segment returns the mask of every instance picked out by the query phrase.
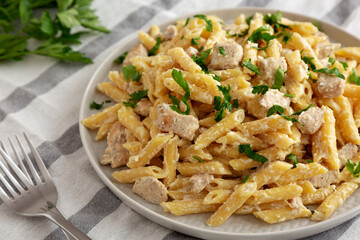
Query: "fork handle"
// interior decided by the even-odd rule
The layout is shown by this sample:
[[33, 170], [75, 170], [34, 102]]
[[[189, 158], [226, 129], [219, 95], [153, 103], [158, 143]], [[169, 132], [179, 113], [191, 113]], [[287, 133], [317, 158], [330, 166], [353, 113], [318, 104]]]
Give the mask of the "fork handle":
[[68, 233], [67, 236], [68, 237], [70, 236], [78, 240], [92, 240], [89, 237], [78, 229], [63, 217], [63, 216], [58, 210], [56, 207], [54, 207], [50, 210], [45, 213], [41, 214], [46, 217], [59, 226], [64, 232]]
[[[63, 232], [68, 240], [77, 240], [73, 237], [68, 233], [64, 230], [62, 229]], [[50, 210], [57, 214], [61, 215], [61, 214], [57, 208], [53, 208]]]

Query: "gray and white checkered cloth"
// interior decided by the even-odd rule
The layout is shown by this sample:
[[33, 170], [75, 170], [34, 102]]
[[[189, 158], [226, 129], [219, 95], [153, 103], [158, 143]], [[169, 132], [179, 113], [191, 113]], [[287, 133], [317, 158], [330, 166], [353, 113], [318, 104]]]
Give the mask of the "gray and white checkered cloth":
[[[174, 240], [197, 239], [173, 231], [157, 224], [136, 213], [119, 200], [102, 182], [90, 165], [81, 143], [78, 125], [78, 117], [80, 102], [86, 86], [97, 67], [110, 53], [114, 44], [140, 28], [147, 29], [153, 24], [195, 11], [200, 13], [205, 10], [243, 6], [256, 6], [295, 12], [329, 21], [360, 37], [360, 0], [234, 0], [202, 0], [95, 0], [93, 5], [102, 21], [112, 32], [108, 34], [95, 34], [82, 37], [84, 43], [78, 48], [94, 60], [94, 64], [88, 65], [61, 62], [40, 56], [28, 56], [22, 62], [6, 62], [0, 64], [0, 125], [1, 139], [23, 131], [27, 132], [43, 158], [57, 186], [59, 194], [58, 207], [67, 219], [93, 239], [121, 239]], [[46, 219], [38, 218], [28, 218], [16, 215], [0, 202], [0, 239], [12, 240], [25, 239], [66, 239], [58, 227]], [[359, 239], [360, 233], [360, 218], [356, 217], [328, 231], [306, 238], [310, 240]]]

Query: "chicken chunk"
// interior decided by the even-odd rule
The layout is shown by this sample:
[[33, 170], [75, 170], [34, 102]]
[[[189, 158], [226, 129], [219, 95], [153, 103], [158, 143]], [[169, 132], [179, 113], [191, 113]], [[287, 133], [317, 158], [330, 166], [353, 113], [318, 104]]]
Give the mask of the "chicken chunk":
[[334, 75], [331, 75], [323, 73], [318, 73], [317, 87], [320, 94], [321, 94], [323, 98], [334, 98], [339, 96], [343, 94], [344, 93], [345, 85], [345, 80], [342, 79]]
[[282, 70], [286, 71], [287, 69], [287, 64], [285, 58], [283, 57], [278, 58], [274, 57], [270, 57], [265, 59], [260, 57], [258, 59], [258, 68], [260, 73], [262, 74], [261, 79], [268, 82], [269, 84], [267, 85], [272, 85], [274, 81], [276, 72], [279, 66], [280, 66]]
[[235, 68], [239, 66], [239, 62], [242, 60], [243, 56], [243, 49], [240, 45], [233, 41], [226, 41], [228, 42], [215, 43], [211, 60], [210, 67], [217, 70], [223, 70], [228, 69]]
[[214, 177], [213, 175], [205, 174], [196, 174], [198, 175], [193, 175], [190, 179], [190, 180], [191, 185], [190, 192], [197, 193], [201, 192], [208, 184], [214, 181]]
[[183, 115], [176, 112], [172, 110], [168, 104], [164, 104], [164, 103], [157, 106], [157, 117], [156, 124], [159, 129], [168, 132], [172, 132], [177, 134], [187, 139], [191, 140], [194, 138], [196, 130], [199, 128], [199, 124], [198, 119], [190, 115]]
[[355, 155], [357, 153], [358, 149], [357, 145], [356, 145], [352, 143], [347, 143], [340, 149], [338, 153], [339, 153], [340, 167], [341, 168], [342, 168], [346, 165], [347, 159], [352, 159]]
[[326, 187], [333, 183], [337, 183], [339, 180], [339, 171], [337, 170], [329, 170], [329, 171], [323, 174], [312, 177], [309, 180], [313, 185], [316, 188], [321, 188]]
[[104, 165], [111, 164], [111, 167], [114, 168], [124, 165], [128, 162], [129, 154], [128, 150], [122, 146], [126, 141], [126, 137], [125, 128], [119, 123], [121, 122], [116, 122], [111, 128], [108, 134], [107, 138], [107, 142], [108, 146], [105, 151], [100, 161], [100, 164]]
[[176, 26], [174, 25], [169, 25], [162, 34], [161, 38], [163, 42], [164, 41], [168, 41], [172, 39], [176, 36], [178, 32]]
[[133, 186], [132, 191], [139, 195], [144, 199], [149, 202], [156, 204], [159, 204], [166, 201], [168, 199], [166, 186], [164, 184], [154, 177], [141, 177], [143, 178], [136, 179], [135, 183]]
[[274, 105], [279, 105], [283, 107], [284, 108], [286, 108], [290, 106], [291, 99], [290, 98], [285, 96], [284, 93], [274, 89], [269, 89], [266, 93], [259, 98], [259, 104], [267, 110], [271, 108]]
[[135, 112], [140, 115], [144, 116], [148, 116], [150, 112], [150, 107], [154, 106], [153, 105], [148, 99], [143, 99], [139, 101], [134, 109]]
[[188, 48], [187, 48], [186, 52], [191, 58], [194, 54], [196, 57], [199, 53], [197, 49], [191, 46]]
[[305, 134], [313, 134], [320, 129], [321, 125], [322, 127], [324, 113], [323, 109], [322, 109], [318, 107], [312, 107], [308, 109], [308, 110], [301, 113], [298, 118], [299, 123], [297, 123], [297, 126], [302, 133]]
[[146, 57], [148, 54], [148, 52], [146, 48], [143, 44], [138, 44], [129, 51], [123, 62], [123, 66], [125, 66], [131, 64], [130, 60], [134, 57], [138, 56], [142, 57]]
[[327, 57], [333, 53], [336, 50], [340, 47], [340, 44], [335, 44], [327, 42], [323, 42], [318, 44], [317, 43], [316, 49], [317, 55], [319, 59], [322, 59]]

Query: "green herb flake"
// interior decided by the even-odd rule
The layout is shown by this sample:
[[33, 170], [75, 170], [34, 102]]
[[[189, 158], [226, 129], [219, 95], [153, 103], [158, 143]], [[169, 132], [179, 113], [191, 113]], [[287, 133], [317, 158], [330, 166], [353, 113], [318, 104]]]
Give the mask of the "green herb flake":
[[253, 94], [263, 94], [261, 95], [267, 94], [265, 93], [269, 90], [269, 86], [265, 85], [260, 85], [252, 87], [253, 90], [252, 91]]
[[222, 81], [222, 78], [221, 78], [217, 75], [213, 73], [211, 73], [213, 79], [219, 82]]
[[218, 49], [220, 54], [224, 56], [226, 56], [226, 53], [223, 47], [221, 46], [220, 45]]
[[[270, 27], [268, 25], [264, 25], [255, 30], [247, 40], [255, 43], [259, 43], [257, 42], [261, 39], [264, 40], [267, 44], [268, 46], [269, 41], [276, 38], [276, 36], [275, 35], [271, 35], [268, 31], [270, 31]], [[266, 46], [265, 48], [267, 48]]]
[[293, 161], [293, 167], [291, 168], [295, 168], [298, 166], [296, 166], [299, 162], [299, 161], [296, 155], [292, 154], [288, 154], [286, 157], [286, 159]]
[[280, 11], [277, 11], [276, 14], [266, 14], [263, 18], [264, 22], [274, 27], [274, 31], [277, 32], [281, 29], [289, 28], [290, 30], [290, 27], [286, 25], [279, 23], [281, 22], [282, 14]]
[[212, 32], [213, 30], [213, 28], [212, 21], [207, 19], [208, 18], [204, 15], [200, 14], [199, 15], [195, 15], [194, 17], [199, 18], [205, 21], [207, 25], [206, 24], [206, 29], [208, 32]]
[[181, 36], [181, 40], [185, 39], [184, 38], [184, 36]]
[[314, 71], [316, 68], [315, 64], [311, 61], [315, 58], [311, 57], [303, 56], [305, 57], [301, 57], [301, 58], [304, 62], [304, 63], [308, 64], [311, 70]]
[[239, 108], [239, 104], [238, 99], [234, 99], [232, 105], [234, 108]]
[[304, 109], [298, 111], [291, 114], [291, 116], [295, 115], [299, 115], [303, 112], [308, 110], [309, 108], [314, 107], [314, 105], [312, 102], [309, 106]]
[[190, 89], [188, 84], [186, 80], [183, 79], [182, 72], [175, 69], [173, 69], [172, 74], [172, 76], [175, 81], [185, 92], [184, 96], [180, 99], [187, 107], [187, 108], [183, 113], [180, 109], [180, 102], [173, 96], [169, 93], [169, 97], [172, 101], [173, 103], [174, 104], [170, 106], [171, 109], [181, 114], [185, 115], [189, 115], [190, 111], [190, 106], [188, 102], [188, 101], [190, 97]]
[[201, 162], [205, 162], [205, 161], [198, 157], [194, 155], [192, 155], [192, 159], [193, 158], [198, 161]]
[[201, 46], [198, 50], [200, 53], [204, 48], [204, 46]]
[[283, 31], [284, 33], [284, 35], [282, 39], [282, 42], [286, 45], [293, 35], [294, 34], [287, 31]]
[[283, 95], [290, 98], [294, 98], [294, 95], [286, 93]]
[[135, 82], [139, 82], [141, 78], [141, 75], [140, 70], [136, 70], [136, 68], [135, 66], [130, 64], [130, 65], [125, 66], [122, 68], [122, 72], [127, 82], [131, 80]]
[[190, 18], [189, 16], [186, 20], [184, 27], [185, 27], [189, 24]]
[[313, 160], [309, 159], [306, 159], [305, 162], [308, 163], [313, 163]]
[[269, 160], [265, 157], [259, 154], [258, 154], [254, 151], [252, 149], [250, 145], [251, 144], [240, 144], [238, 147], [239, 153], [245, 153], [246, 156], [254, 160], [262, 163], [263, 164]]
[[191, 44], [194, 45], [198, 45], [198, 41], [196, 41], [200, 39], [200, 37], [195, 37], [197, 38], [192, 38], [191, 40]]
[[241, 65], [249, 69], [254, 72], [260, 76], [262, 76], [262, 74], [258, 71], [258, 67], [251, 63], [251, 59], [248, 60], [250, 61], [243, 60], [242, 64]]
[[94, 100], [90, 105], [90, 109], [94, 109], [99, 110], [103, 107], [104, 103], [108, 103], [112, 102], [109, 100], [107, 100], [100, 103], [96, 103]]
[[225, 86], [218, 86], [218, 89], [222, 92], [223, 96], [223, 102], [221, 97], [217, 96], [214, 97], [214, 109], [217, 110], [215, 117], [215, 121], [218, 122], [222, 120], [223, 119], [223, 115], [226, 109], [227, 109], [230, 111], [232, 107], [232, 104], [230, 103], [231, 99], [230, 92], [231, 88], [229, 84], [227, 89]]
[[115, 63], [122, 64], [126, 57], [128, 53], [127, 51], [125, 52], [119, 56], [119, 57], [114, 60]]
[[211, 51], [211, 48], [210, 48], [206, 50], [201, 52], [199, 55], [199, 57], [196, 57], [194, 54], [192, 57], [193, 61], [196, 63], [201, 67], [203, 71], [208, 72], [208, 69], [206, 65], [205, 66], [205, 61], [206, 59], [209, 55]]
[[355, 83], [356, 85], [360, 85], [360, 76], [357, 75], [354, 68], [353, 67], [352, 72], [349, 76], [349, 82], [351, 83]]
[[335, 64], [336, 60], [334, 58], [330, 57], [329, 56], [328, 61], [331, 65], [331, 66]]
[[347, 70], [348, 66], [349, 65], [345, 62], [339, 61], [340, 63], [340, 65], [341, 63], [345, 71]]
[[153, 56], [155, 55], [157, 50], [159, 49], [161, 42], [161, 37], [157, 37], [156, 39], [156, 43], [148, 52], [148, 56]]
[[243, 180], [242, 182], [245, 183], [247, 182], [250, 176], [248, 173]]
[[284, 77], [285, 73], [284, 70], [282, 70], [280, 66], [277, 69], [276, 73], [275, 74], [275, 80], [271, 88], [272, 89], [276, 89], [280, 91], [280, 90], [283, 85]]
[[139, 101], [147, 96], [148, 90], [140, 90], [135, 92], [131, 94], [130, 95], [130, 99], [127, 100], [129, 101], [123, 102], [126, 107], [130, 107], [135, 108], [137, 104]]
[[315, 72], [319, 72], [331, 75], [334, 75], [342, 79], [346, 79], [345, 78], [343, 74], [342, 75], [338, 68], [334, 67], [336, 68], [328, 69], [330, 68], [324, 68], [313, 70]]
[[357, 164], [353, 162], [349, 159], [347, 159], [346, 167], [349, 172], [356, 178], [358, 178], [360, 175], [360, 165], [359, 163]]
[[282, 117], [287, 120], [292, 122], [293, 123], [297, 122], [299, 121], [295, 118], [291, 118], [290, 116], [292, 115], [288, 116], [287, 116], [283, 114], [284, 112], [284, 108], [279, 105], [274, 105], [268, 110], [267, 114], [267, 118], [268, 117], [272, 115], [275, 113], [277, 113]]
[[318, 30], [322, 32], [322, 28], [321, 30], [319, 23], [317, 21], [313, 21], [312, 25], [313, 24], [316, 28], [317, 26]]

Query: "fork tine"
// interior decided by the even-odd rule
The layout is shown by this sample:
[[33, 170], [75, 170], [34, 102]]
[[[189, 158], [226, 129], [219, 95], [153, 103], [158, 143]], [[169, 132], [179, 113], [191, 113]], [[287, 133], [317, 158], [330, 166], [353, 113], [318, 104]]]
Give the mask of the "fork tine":
[[[29, 190], [31, 183], [30, 182], [31, 180], [27, 178], [24, 174], [13, 161], [0, 147], [0, 153], [20, 180], [24, 183], [24, 184]], [[2, 169], [6, 176], [8, 176], [11, 181], [19, 191], [20, 193], [22, 189], [24, 192], [24, 188], [22, 188], [18, 182], [9, 171], [1, 161], [0, 162], [0, 168]]]
[[45, 181], [47, 181], [51, 180], [50, 175], [41, 157], [34, 146], [33, 145], [25, 132], [23, 132], [23, 136], [24, 135], [28, 145], [33, 155], [36, 162], [43, 177]]
[[31, 178], [29, 174], [28, 171], [25, 167], [23, 162], [18, 153], [11, 139], [9, 137], [8, 139], [15, 155], [17, 159], [17, 161], [21, 169], [28, 179], [32, 179]]
[[9, 201], [9, 199], [10, 199], [8, 194], [4, 191], [4, 190], [0, 185], [0, 198], [4, 203], [5, 201], [5, 203]]
[[[13, 188], [9, 183], [4, 177], [1, 173], [0, 176], [0, 180], [4, 185], [6, 188], [14, 198], [15, 197], [18, 195], [19, 195]], [[6, 192], [5, 194], [7, 195]]]
[[27, 154], [25, 150], [18, 137], [16, 136], [15, 136], [18, 143], [23, 153], [25, 159], [28, 165], [32, 175], [33, 176], [35, 185], [37, 185], [41, 183], [42, 181], [40, 177], [35, 169], [34, 165], [33, 164]]

